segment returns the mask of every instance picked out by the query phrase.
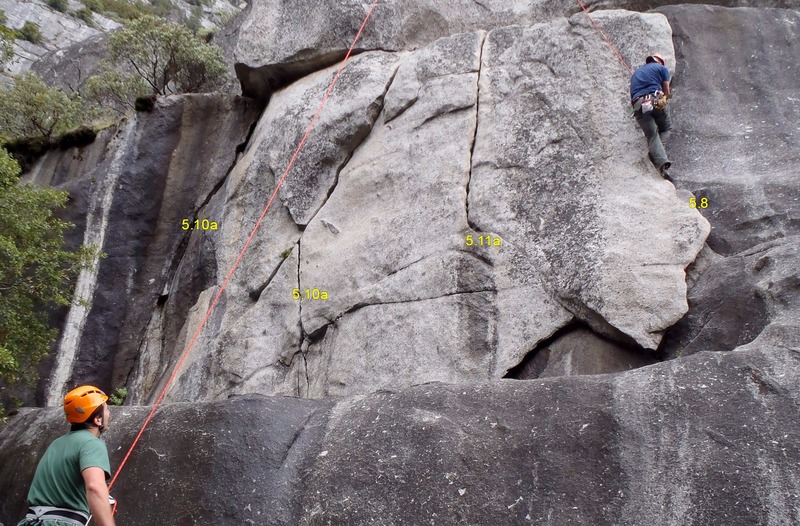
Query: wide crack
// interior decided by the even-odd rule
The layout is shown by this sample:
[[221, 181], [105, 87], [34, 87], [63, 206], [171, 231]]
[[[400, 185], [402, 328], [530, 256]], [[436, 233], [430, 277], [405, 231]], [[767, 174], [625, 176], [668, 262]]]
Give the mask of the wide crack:
[[[236, 145], [231, 163], [224, 174], [194, 211], [190, 224], [194, 223], [198, 218], [201, 212], [219, 192], [228, 180], [230, 175], [235, 168], [239, 160], [239, 155], [245, 151], [250, 144], [258, 123], [266, 110], [265, 104], [249, 126], [248, 132], [243, 141]], [[171, 264], [168, 270], [164, 283], [166, 292], [161, 294], [157, 301], [157, 308], [164, 312], [169, 298], [169, 291], [185, 258], [193, 231], [184, 232], [171, 260]], [[125, 375], [124, 385], [130, 385], [131, 379], [134, 375], [140, 359], [141, 353], [137, 353], [137, 358], [133, 360], [130, 368]], [[144, 344], [147, 334], [147, 330], [151, 325], [158, 311], [155, 310], [145, 326], [145, 330], [141, 336], [137, 347], [141, 349]], [[162, 314], [161, 322], [161, 347], [160, 351], [162, 363], [164, 359], [163, 354], [166, 348], [164, 329], [165, 325]]]

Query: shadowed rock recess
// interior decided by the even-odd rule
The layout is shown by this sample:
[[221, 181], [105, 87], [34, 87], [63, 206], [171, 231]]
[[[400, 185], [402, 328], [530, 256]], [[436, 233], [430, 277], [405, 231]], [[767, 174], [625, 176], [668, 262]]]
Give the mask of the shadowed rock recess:
[[[800, 66], [800, 2], [717, 2], [717, 6], [635, 1], [584, 2], [627, 62], [636, 68], [650, 52], [661, 51], [674, 74], [670, 152], [674, 184], [662, 179], [647, 158], [645, 141], [628, 107], [628, 74], [575, 1], [511, 1], [382, 1], [267, 216], [113, 492], [120, 502], [119, 524], [410, 525], [800, 525], [800, 175]], [[86, 303], [69, 309], [58, 348], [30, 405], [57, 405], [67, 388], [81, 382], [128, 389], [127, 406], [116, 409], [107, 440], [115, 468], [239, 255], [367, 10], [366, 2], [255, 0], [217, 36], [248, 98], [218, 93], [172, 97], [102, 133], [86, 148], [47, 153], [26, 177], [69, 190], [73, 200], [65, 215], [78, 225], [69, 243], [94, 243], [110, 256], [77, 280]], [[38, 455], [65, 427], [57, 409], [24, 409], [0, 433], [0, 523], [18, 521]], [[217, 228], [182, 230], [180, 222], [205, 219]]]

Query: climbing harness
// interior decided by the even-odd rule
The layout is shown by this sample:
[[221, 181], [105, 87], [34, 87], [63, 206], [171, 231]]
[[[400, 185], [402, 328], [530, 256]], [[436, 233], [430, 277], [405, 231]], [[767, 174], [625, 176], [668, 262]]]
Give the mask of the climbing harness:
[[364, 30], [379, 0], [373, 0], [371, 5], [352, 43], [322, 99], [303, 136], [290, 159], [286, 168], [276, 185], [274, 190], [233, 265], [219, 289], [189, 344], [183, 352], [172, 370], [171, 374], [156, 400], [134, 440], [115, 473], [109, 485], [111, 490], [157, 410], [160, 406], [168, 390], [176, 378], [181, 367], [203, 330], [234, 273], [238, 267], [271, 207], [280, 189], [313, 129], [327, 101]]
[[25, 517], [26, 520], [42, 522], [47, 521], [55, 521], [60, 522], [74, 526], [85, 526], [90, 519], [89, 515], [75, 510], [48, 506], [30, 506]]
[[647, 94], [632, 101], [632, 105], [634, 114], [639, 111], [644, 115], [648, 115], [655, 109], [661, 110], [665, 108], [668, 102], [668, 99], [664, 93], [660, 90], [651, 94]]

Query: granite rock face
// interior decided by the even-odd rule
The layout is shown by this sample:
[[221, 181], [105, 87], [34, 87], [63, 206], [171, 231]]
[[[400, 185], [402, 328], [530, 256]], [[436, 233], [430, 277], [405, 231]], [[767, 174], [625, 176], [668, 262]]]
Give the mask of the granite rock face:
[[[6, 13], [8, 28], [19, 29], [26, 22], [36, 23], [41, 29], [43, 41], [37, 45], [17, 38], [14, 44], [14, 58], [6, 65], [7, 73], [15, 74], [31, 69], [40, 75], [49, 85], [59, 87], [69, 92], [81, 89], [89, 77], [100, 72], [101, 61], [108, 57], [107, 33], [122, 27], [121, 23], [100, 13], [92, 12], [91, 25], [74, 14], [85, 6], [81, 1], [69, 0], [66, 12], [59, 12], [42, 0], [0, 0], [0, 9]], [[197, 15], [200, 28], [216, 30], [243, 8], [245, 4], [220, 0], [190, 3], [183, 0], [171, 0], [171, 11], [164, 16], [173, 23], [181, 23]], [[5, 76], [0, 71], [0, 81]]]
[[[91, 304], [72, 307], [42, 401], [56, 406], [67, 385], [79, 383], [129, 387], [128, 404], [152, 404], [189, 343], [194, 342], [160, 410], [113, 493], [121, 501], [120, 524], [456, 524], [785, 525], [800, 523], [800, 411], [800, 300], [797, 166], [797, 12], [789, 9], [738, 9], [691, 5], [661, 7], [658, 12], [596, 11], [593, 16], [634, 68], [654, 49], [664, 53], [674, 78], [672, 157], [674, 185], [661, 179], [647, 159], [644, 140], [628, 109], [628, 75], [576, 4], [564, 1], [486, 2], [383, 2], [258, 233], [249, 238], [336, 70], [366, 8], [363, 2], [317, 2], [314, 10], [276, 0], [254, 1], [223, 34], [245, 91], [262, 101], [219, 95], [173, 97], [100, 135], [91, 147], [47, 154], [27, 177], [71, 190], [77, 240], [98, 244], [110, 256], [79, 279], [79, 291]], [[62, 429], [57, 410], [33, 410], [15, 416], [0, 439], [0, 523], [18, 520], [37, 457]], [[107, 441], [116, 467], [148, 409], [130, 405], [116, 410]], [[588, 1], [588, 7], [649, 9], [666, 2]], [[235, 274], [227, 276], [248, 238], [250, 247]], [[200, 227], [183, 232], [182, 219]]]
[[[708, 234], [709, 224], [675, 195], [672, 185], [654, 176], [621, 100], [614, 113], [595, 110], [589, 100], [564, 99], [561, 83], [581, 84], [608, 98], [626, 90], [626, 76], [612, 70], [605, 56], [592, 57], [580, 52], [596, 36], [586, 22], [576, 17], [530, 27], [466, 33], [440, 39], [411, 53], [365, 52], [352, 59], [279, 197], [281, 203], [265, 218], [267, 226], [253, 241], [178, 376], [168, 400], [220, 399], [230, 394], [261, 393], [321, 397], [399, 388], [422, 381], [452, 382], [503, 377], [557, 330], [577, 320], [624, 345], [655, 349], [664, 331], [687, 312], [684, 268], [694, 260]], [[156, 346], [140, 352], [135, 372], [116, 359], [116, 382], [128, 382], [136, 401], [152, 400], [162, 383], [154, 371], [168, 370], [191, 341], [218, 290], [206, 287], [186, 318], [171, 309], [172, 300], [196, 288], [188, 284], [212, 258], [216, 269], [231, 269], [315, 109], [315, 95], [325, 91], [336, 70], [328, 67], [274, 93], [242, 156], [219, 192], [198, 215], [221, 221], [221, 232], [202, 234], [214, 239], [212, 252], [202, 251], [196, 259], [184, 258], [164, 300], [165, 318], [146, 330]], [[663, 16], [616, 12], [604, 16], [620, 25], [624, 19], [637, 32], [640, 52], [652, 46], [669, 47], [669, 29]], [[602, 129], [614, 129], [615, 138], [604, 140]]]
[[[111, 492], [120, 502], [117, 519], [120, 524], [322, 525], [399, 524], [599, 524], [642, 525], [725, 524], [731, 526], [795, 524], [800, 520], [800, 473], [800, 421], [797, 417], [800, 355], [796, 351], [755, 349], [726, 353], [705, 353], [620, 374], [457, 385], [424, 384], [395, 393], [381, 393], [335, 400], [247, 397], [212, 403], [173, 404], [161, 407]], [[0, 433], [0, 521], [13, 524], [24, 510], [24, 497], [37, 459], [51, 440], [65, 431], [62, 414], [56, 409], [24, 411]], [[147, 412], [145, 406], [114, 409], [111, 429], [106, 435], [112, 466], [117, 467]]]
[[[21, 40], [16, 40], [14, 48], [15, 57], [7, 64], [7, 68], [12, 74], [27, 70], [40, 59], [50, 52], [70, 46], [105, 32], [120, 27], [118, 23], [99, 14], [93, 14], [93, 26], [88, 25], [85, 21], [75, 16], [57, 11], [48, 6], [46, 2], [39, 0], [1, 0], [0, 9], [4, 10], [8, 19], [7, 28], [20, 29], [26, 21], [39, 25], [43, 38], [42, 44], [34, 44]], [[74, 11], [83, 7], [82, 3], [72, 0], [68, 2], [68, 11]]]
[[[28, 177], [40, 184], [54, 184], [70, 191], [82, 220], [76, 222], [80, 229], [71, 235], [82, 236], [81, 242], [100, 247], [107, 257], [99, 261], [96, 272], [83, 272], [77, 282], [78, 295], [89, 301], [88, 307], [73, 306], [65, 323], [49, 384], [48, 403], [58, 403], [62, 394], [58, 385], [78, 381], [105, 385], [111, 382], [115, 366], [125, 372], [115, 385], [123, 385], [145, 344], [145, 330], [152, 319], [158, 319], [169, 292], [169, 284], [179, 269], [185, 249], [210, 243], [182, 229], [183, 219], [194, 226], [196, 212], [218, 191], [224, 178], [235, 162], [237, 146], [245, 142], [261, 107], [250, 100], [231, 96], [193, 95], [163, 99], [155, 112], [137, 114], [113, 132], [109, 131], [88, 147], [48, 154]], [[216, 276], [215, 262], [205, 266], [200, 254], [192, 252], [194, 285], [203, 291]], [[197, 299], [188, 285], [181, 292], [191, 297], [189, 305], [182, 303], [180, 295], [169, 306], [187, 311]], [[169, 334], [167, 326], [161, 334]]]
[[[690, 312], [670, 331], [661, 348], [668, 357], [705, 350], [731, 350], [758, 338], [757, 343], [797, 349], [800, 315], [797, 293], [800, 287], [798, 245], [800, 230], [800, 199], [798, 189], [800, 154], [800, 111], [797, 106], [800, 69], [788, 51], [800, 45], [797, 28], [800, 23], [800, 13], [791, 10], [742, 8], [734, 10], [708, 6], [684, 6], [659, 9], [669, 20], [674, 32], [677, 62], [675, 107], [673, 114], [676, 129], [669, 147], [677, 188], [692, 191], [697, 200], [707, 199], [707, 208], [698, 208], [713, 226], [708, 239], [708, 254], [698, 268], [695, 286], [689, 292]], [[709, 77], [709, 65], [716, 62], [724, 50], [726, 66]], [[718, 43], [725, 40], [737, 43], [722, 50]]]
[[[367, 12], [372, 2], [318, 2], [314, 0], [253, 0], [239, 16], [238, 23], [229, 25], [222, 32], [220, 42], [235, 66], [244, 94], [252, 96], [265, 96], [295, 79], [326, 65], [331, 65], [343, 57]], [[446, 2], [435, 0], [393, 0], [376, 4], [370, 24], [371, 30], [366, 31], [356, 49], [394, 51], [419, 49], [440, 38], [467, 32], [513, 26], [525, 26], [570, 16], [583, 11], [575, 0], [519, 0], [511, 2], [478, 2], [470, 0], [453, 0]], [[642, 11], [674, 3], [668, 0], [587, 0], [582, 3], [591, 11], [599, 9], [622, 9]], [[758, 3], [758, 7], [800, 8], [800, 0], [771, 0]], [[705, 2], [730, 7], [752, 4], [746, 0], [710, 0]]]
[[[577, 345], [591, 356], [616, 356], [612, 361], [634, 367], [655, 361], [645, 350], [658, 348], [663, 358], [704, 350], [730, 350], [757, 337], [773, 318], [796, 327], [792, 298], [752, 300], [752, 290], [727, 287], [723, 302], [711, 277], [732, 276], [707, 269], [722, 262], [713, 251], [732, 230], [723, 219], [700, 260], [694, 263], [711, 228], [698, 209], [689, 208], [689, 194], [660, 179], [646, 158], [640, 133], [626, 108], [627, 75], [583, 13], [546, 22], [445, 36], [410, 52], [363, 51], [348, 65], [269, 215], [183, 365], [168, 400], [222, 399], [232, 394], [258, 393], [321, 397], [399, 388], [422, 381], [466, 381], [515, 376], [526, 363], [539, 363], [529, 371], [543, 373], [551, 356], [551, 371], [608, 372], [590, 358], [574, 369], [563, 365], [575, 355], [567, 348], [549, 355], [552, 335], [578, 323], [597, 334]], [[167, 205], [189, 217], [218, 222], [220, 230], [194, 232], [167, 258], [168, 276], [154, 281], [146, 313], [126, 320], [122, 339], [113, 331], [97, 345], [113, 349], [88, 367], [109, 372], [91, 377], [104, 385], [128, 385], [133, 403], [152, 401], [195, 333], [254, 226], [337, 68], [322, 68], [274, 92], [245, 145], [243, 136], [228, 142], [230, 163], [205, 167], [220, 190], [199, 201]], [[662, 50], [676, 74], [675, 137], [669, 147], [678, 173], [677, 187], [719, 171], [699, 164], [680, 179], [695, 137], [710, 133], [693, 127], [681, 105], [685, 94], [690, 110], [696, 75], [686, 68], [691, 59], [672, 51], [670, 20], [662, 13], [598, 12], [593, 15], [632, 65], [653, 49]], [[706, 16], [747, 25], [757, 15], [761, 28], [790, 27], [795, 11], [689, 7], [662, 10], [677, 20], [680, 47], [701, 29], [681, 22]], [[775, 194], [786, 196], [784, 228], [770, 233], [759, 225], [744, 230], [753, 242], [792, 233], [795, 194], [780, 182]], [[113, 198], [130, 212], [111, 215], [136, 222], [139, 201]], [[50, 383], [54, 401], [67, 380], [85, 374], [81, 370]], [[176, 128], [171, 115], [159, 109], [162, 134]], [[789, 259], [772, 281], [793, 282]], [[196, 155], [170, 143], [165, 147], [179, 157]], [[774, 39], [791, 45], [788, 30], [775, 30]], [[577, 96], [563, 87], [578, 85], [592, 97]], [[795, 115], [787, 112], [780, 127], [790, 129]], [[714, 54], [711, 42], [691, 55]], [[691, 290], [687, 291], [685, 267], [692, 265]], [[787, 155], [772, 142], [778, 164]], [[786, 317], [771, 307], [788, 304]], [[687, 295], [694, 309], [687, 317]], [[688, 186], [700, 198], [699, 186]]]

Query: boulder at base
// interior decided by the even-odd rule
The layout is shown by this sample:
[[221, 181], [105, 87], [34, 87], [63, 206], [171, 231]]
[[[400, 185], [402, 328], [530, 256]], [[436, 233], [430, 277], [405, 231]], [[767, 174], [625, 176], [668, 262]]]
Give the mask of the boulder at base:
[[[160, 408], [112, 491], [119, 501], [118, 524], [231, 525], [519, 525], [530, 524], [631, 525], [787, 525], [800, 523], [800, 420], [799, 415], [800, 352], [756, 349], [726, 353], [704, 353], [619, 374], [541, 379], [530, 381], [504, 380], [475, 385], [422, 384], [405, 390], [332, 400], [304, 400], [293, 398], [243, 397], [220, 402], [171, 404]], [[25, 495], [37, 461], [49, 442], [66, 430], [59, 409], [27, 411], [13, 418], [0, 435], [0, 522], [8, 524], [18, 520], [25, 507]], [[113, 468], [117, 468], [149, 408], [124, 406], [113, 411], [113, 427], [106, 436]]]

